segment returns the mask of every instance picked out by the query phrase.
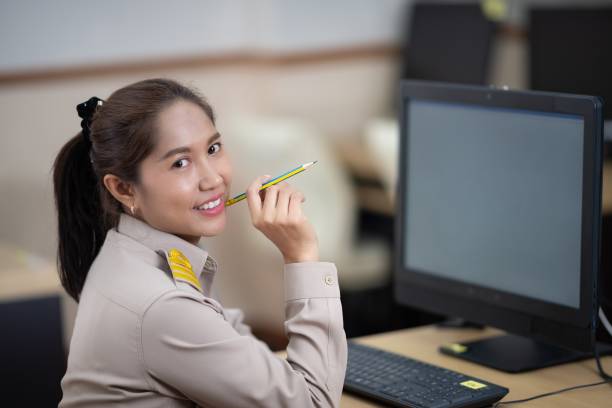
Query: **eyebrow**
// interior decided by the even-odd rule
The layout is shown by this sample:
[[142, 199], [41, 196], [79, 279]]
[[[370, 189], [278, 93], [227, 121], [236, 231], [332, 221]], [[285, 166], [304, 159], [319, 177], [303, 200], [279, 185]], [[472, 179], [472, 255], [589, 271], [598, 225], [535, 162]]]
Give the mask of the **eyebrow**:
[[[177, 154], [190, 152], [191, 150], [189, 146], [182, 146], [170, 150], [165, 153], [158, 161], [162, 161]], [[220, 133], [216, 132], [215, 134], [210, 137], [207, 143], [207, 145], [209, 145], [221, 137]]]

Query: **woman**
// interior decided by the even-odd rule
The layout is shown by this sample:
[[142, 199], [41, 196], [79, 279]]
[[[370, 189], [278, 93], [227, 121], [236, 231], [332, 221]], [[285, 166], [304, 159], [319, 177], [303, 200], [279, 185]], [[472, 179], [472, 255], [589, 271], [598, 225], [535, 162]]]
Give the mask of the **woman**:
[[237, 310], [225, 309], [209, 294], [217, 265], [204, 248], [198, 246], [199, 237], [221, 234], [227, 221], [224, 203], [229, 196], [232, 169], [210, 107], [197, 93], [171, 80], [153, 79], [136, 83], [115, 91], [106, 102], [93, 98], [77, 107], [83, 130], [62, 148], [54, 164], [54, 180], [59, 232], [58, 264], [63, 287], [79, 304], [70, 349], [66, 374], [62, 381], [63, 397], [60, 407], [100, 406], [114, 404], [138, 407], [250, 407], [254, 406], [295, 407], [339, 405], [346, 364], [346, 345], [335, 265], [319, 261], [316, 232], [301, 211], [302, 194], [284, 183], [258, 193], [265, 176], [254, 180], [246, 192], [252, 224], [277, 246], [285, 260], [286, 331], [289, 341], [286, 360], [278, 357], [252, 335]]

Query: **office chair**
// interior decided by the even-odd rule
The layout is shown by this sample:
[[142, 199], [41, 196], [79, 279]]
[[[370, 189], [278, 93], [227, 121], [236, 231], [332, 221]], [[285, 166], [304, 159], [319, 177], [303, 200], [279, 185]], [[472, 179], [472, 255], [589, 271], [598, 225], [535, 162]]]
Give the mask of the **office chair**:
[[612, 152], [612, 50], [609, 45], [609, 40], [612, 36], [612, 7], [550, 7], [532, 8], [529, 12], [529, 73], [531, 89], [591, 95], [597, 95], [604, 99], [603, 113], [604, 117], [604, 139], [606, 143], [606, 156], [610, 157]]
[[410, 9], [411, 17], [407, 32], [407, 37], [402, 66], [401, 78], [421, 79], [473, 84], [485, 84], [487, 79], [491, 44], [497, 25], [486, 18], [479, 4], [439, 4], [428, 2], [418, 2]]

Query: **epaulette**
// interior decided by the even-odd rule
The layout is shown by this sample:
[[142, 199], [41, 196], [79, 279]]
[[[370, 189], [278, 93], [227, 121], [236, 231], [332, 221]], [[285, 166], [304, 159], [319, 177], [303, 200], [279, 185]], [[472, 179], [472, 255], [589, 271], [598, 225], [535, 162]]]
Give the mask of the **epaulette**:
[[174, 248], [167, 251], [165, 251], [166, 258], [170, 268], [173, 278], [177, 282], [184, 282], [192, 286], [202, 293], [203, 291], [201, 284], [193, 270], [190, 262], [186, 256], [184, 256], [182, 252]]

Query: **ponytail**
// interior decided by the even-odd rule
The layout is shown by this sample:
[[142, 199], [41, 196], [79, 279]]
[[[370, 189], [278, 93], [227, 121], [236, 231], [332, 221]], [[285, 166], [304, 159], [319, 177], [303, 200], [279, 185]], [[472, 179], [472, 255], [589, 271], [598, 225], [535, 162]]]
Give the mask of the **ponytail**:
[[81, 132], [65, 144], [59, 153], [54, 163], [53, 177], [55, 200], [58, 218], [58, 269], [61, 283], [70, 296], [78, 302], [88, 271], [99, 251], [105, 237], [106, 229], [100, 198], [99, 185], [90, 160], [90, 147]]

